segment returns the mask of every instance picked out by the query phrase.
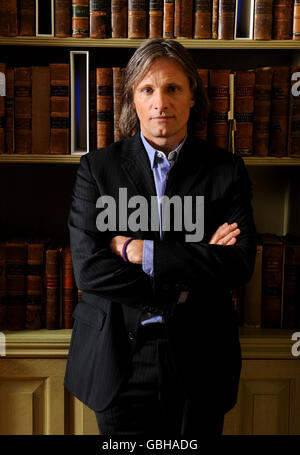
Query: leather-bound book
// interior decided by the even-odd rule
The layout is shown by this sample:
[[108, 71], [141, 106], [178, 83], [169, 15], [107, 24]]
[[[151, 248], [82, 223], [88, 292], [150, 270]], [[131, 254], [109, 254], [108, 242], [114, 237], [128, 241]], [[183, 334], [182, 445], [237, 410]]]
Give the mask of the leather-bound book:
[[[199, 138], [205, 140], [207, 139], [207, 120], [205, 120], [204, 123], [202, 122], [197, 125], [195, 129], [194, 135]], [[208, 97], [209, 75], [209, 70], [207, 69], [197, 69], [199, 75], [201, 79], [204, 89], [206, 93]]]
[[14, 110], [15, 118], [14, 122], [15, 132], [15, 153], [20, 154], [30, 154], [32, 151], [32, 71], [31, 67], [19, 67], [14, 69]]
[[293, 0], [274, 0], [273, 9], [272, 34], [272, 39], [280, 40], [291, 39], [292, 37], [292, 28], [293, 8], [294, 4]]
[[291, 66], [291, 85], [289, 105], [289, 114], [288, 137], [288, 155], [291, 157], [300, 157], [300, 96], [299, 77], [296, 77], [293, 81], [293, 74], [298, 73], [300, 74], [300, 66]]
[[113, 142], [113, 77], [112, 68], [96, 68], [96, 89], [97, 111], [97, 149], [104, 147], [108, 145]]
[[273, 0], [255, 0], [254, 21], [254, 39], [261, 40], [268, 40], [272, 38], [272, 28], [273, 6]]
[[112, 38], [127, 38], [128, 20], [128, 0], [112, 0], [111, 4], [112, 20]]
[[54, 33], [56, 37], [62, 38], [71, 36], [72, 28], [72, 17], [71, 0], [55, 0], [55, 22]]
[[269, 135], [271, 108], [272, 73], [272, 70], [269, 66], [264, 68], [259, 68], [255, 69], [254, 109], [253, 134], [253, 156], [267, 156], [269, 148]]
[[218, 26], [219, 8], [219, 0], [212, 0], [212, 39], [218, 39]]
[[25, 328], [26, 312], [26, 276], [27, 254], [27, 241], [20, 239], [9, 239], [6, 243], [7, 271], [6, 269], [7, 277], [7, 330], [20, 330]]
[[167, 39], [171, 39], [174, 38], [174, 16], [175, 0], [164, 0], [163, 11], [163, 38]]
[[107, 0], [89, 0], [89, 5], [90, 11], [89, 15], [90, 19], [90, 38], [107, 38], [111, 37], [111, 2]]
[[5, 109], [5, 153], [12, 154], [15, 150], [15, 145], [14, 122], [14, 69], [7, 69], [6, 74], [6, 86]]
[[124, 78], [125, 68], [113, 67], [113, 101], [114, 123], [114, 141], [117, 141], [121, 139], [119, 127], [119, 122], [121, 102], [122, 92]]
[[72, 37], [77, 38], [84, 38], [89, 36], [89, 0], [72, 0]]
[[263, 245], [259, 244], [258, 243], [257, 247], [255, 263], [253, 274], [249, 282], [245, 284], [244, 303], [244, 327], [251, 327], [260, 328], [261, 326], [262, 295], [262, 267]]
[[35, 4], [35, 0], [18, 0], [18, 34], [22, 36], [35, 36], [36, 30], [36, 26], [35, 28], [36, 23]]
[[293, 15], [293, 31], [292, 36], [293, 40], [299, 40], [300, 38], [300, 0], [294, 0]]
[[195, 15], [194, 38], [196, 39], [212, 39], [212, 0], [195, 0]]
[[163, 0], [149, 0], [149, 38], [161, 38], [163, 35]]
[[269, 155], [278, 157], [283, 156], [287, 156], [287, 140], [288, 118], [289, 91], [290, 85], [290, 67], [273, 67], [272, 97], [271, 104], [271, 122]]
[[17, 36], [18, 34], [17, 6], [17, 0], [0, 0], [0, 36]]
[[218, 39], [232, 40], [234, 36], [234, 29], [235, 7], [235, 0], [219, 0], [218, 21]]
[[69, 103], [70, 71], [69, 64], [59, 63], [54, 64], [50, 64], [50, 133], [50, 153], [55, 154], [69, 154], [69, 134], [70, 126], [69, 118], [70, 114]]
[[75, 306], [75, 282], [72, 263], [71, 253], [69, 247], [65, 247], [62, 251], [62, 328], [67, 329], [72, 329], [73, 325], [73, 319], [72, 314], [74, 310]]
[[252, 142], [253, 130], [254, 97], [254, 93], [255, 75], [254, 71], [244, 71], [236, 71], [235, 76], [235, 96], [234, 100], [235, 108], [234, 107], [236, 121], [235, 142], [235, 152], [241, 156], [249, 156], [253, 154]]
[[209, 92], [210, 110], [208, 126], [208, 135], [210, 143], [216, 146], [227, 150], [228, 144], [228, 122], [229, 100], [229, 78], [230, 70], [224, 69], [215, 69], [209, 71]]
[[[5, 151], [5, 96], [0, 96], [0, 154], [4, 153]], [[4, 63], [0, 63], [0, 73], [3, 73], [6, 80], [6, 64]]]
[[32, 69], [32, 154], [48, 154], [49, 149], [50, 129], [50, 70], [49, 66], [33, 66]]
[[191, 39], [193, 36], [193, 0], [175, 0], [175, 6], [174, 29], [174, 36], [177, 38], [182, 38]]
[[91, 69], [89, 75], [90, 73], [89, 86], [89, 108], [90, 106], [89, 113], [89, 149], [92, 150], [96, 150], [97, 147], [96, 118], [96, 73], [95, 69]]
[[262, 289], [262, 327], [267, 328], [281, 328], [281, 315], [282, 293], [283, 263], [284, 242], [280, 237], [270, 234], [271, 235], [262, 234], [263, 246], [263, 256]]
[[6, 329], [6, 319], [7, 307], [6, 284], [6, 244], [4, 241], [0, 241], [0, 330], [2, 330]]
[[45, 242], [38, 240], [30, 240], [28, 243], [27, 270], [27, 289], [26, 312], [26, 329], [34, 330], [42, 328], [42, 317], [43, 295], [44, 271], [44, 258]]
[[61, 313], [60, 315], [61, 307], [61, 254], [62, 248], [55, 246], [53, 242], [53, 244], [46, 248], [45, 272], [46, 294], [45, 310], [46, 316], [46, 328], [52, 330], [59, 329], [61, 324], [60, 323]]
[[136, 39], [142, 39], [147, 37], [147, 31], [148, 27], [147, 26], [148, 10], [147, 6], [148, 2], [145, 0], [128, 0], [128, 38]]
[[284, 275], [283, 307], [283, 319], [282, 328], [287, 329], [300, 329], [300, 245], [291, 242], [286, 244], [285, 252]]

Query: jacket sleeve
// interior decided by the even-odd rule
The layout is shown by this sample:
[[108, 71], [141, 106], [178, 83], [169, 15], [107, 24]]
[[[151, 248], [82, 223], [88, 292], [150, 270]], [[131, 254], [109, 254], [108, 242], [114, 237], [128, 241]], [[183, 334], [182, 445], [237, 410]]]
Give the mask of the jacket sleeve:
[[224, 222], [232, 223], [236, 221], [241, 232], [237, 238], [236, 244], [231, 246], [213, 245], [204, 242], [192, 243], [183, 243], [171, 241], [156, 241], [154, 248], [154, 288], [158, 290], [160, 288], [172, 290], [175, 284], [176, 289], [185, 290], [208, 286], [221, 287], [229, 289], [245, 284], [250, 278], [253, 272], [256, 253], [256, 233], [252, 210], [251, 201], [252, 196], [251, 185], [245, 165], [242, 158], [238, 157], [234, 165], [232, 181], [223, 202], [227, 207]]
[[81, 160], [73, 190], [71, 207], [68, 219], [68, 224], [70, 236], [70, 244], [75, 278], [78, 288], [83, 291], [96, 293], [107, 299], [137, 307], [149, 305], [152, 301], [153, 293], [151, 282], [151, 277], [144, 273], [139, 265], [124, 262], [121, 258], [112, 253], [109, 247], [110, 238], [117, 233], [104, 233], [97, 230], [96, 221], [97, 213], [96, 202], [100, 194], [97, 184], [90, 170], [88, 157], [84, 155]]

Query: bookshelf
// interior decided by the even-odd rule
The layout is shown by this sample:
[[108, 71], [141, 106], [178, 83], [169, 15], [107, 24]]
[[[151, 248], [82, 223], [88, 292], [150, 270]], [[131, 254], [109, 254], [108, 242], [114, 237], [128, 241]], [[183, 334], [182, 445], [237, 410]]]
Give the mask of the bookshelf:
[[[0, 395], [6, 392], [6, 379], [14, 378], [20, 397], [25, 390], [34, 397], [45, 397], [45, 406], [38, 409], [37, 415], [47, 416], [44, 427], [29, 427], [19, 431], [48, 434], [72, 434], [92, 434], [97, 431], [90, 412], [75, 400], [62, 392], [64, 368], [72, 330], [52, 330], [42, 329], [37, 331], [4, 332], [7, 338], [7, 357], [1, 360], [5, 372], [0, 381]], [[58, 238], [68, 238], [66, 223], [73, 184], [80, 157], [69, 155], [0, 155], [0, 224], [6, 232], [30, 232], [31, 227], [38, 227], [46, 233]], [[291, 391], [286, 405], [292, 415], [300, 404], [300, 365], [291, 354], [291, 334], [297, 330], [240, 328], [242, 354], [246, 365], [242, 382], [242, 396], [237, 407], [227, 417], [224, 434], [237, 434], [244, 430], [237, 423], [244, 419], [243, 414], [256, 415], [253, 409], [249, 410], [245, 404], [245, 396], [252, 400], [261, 393], [267, 394], [270, 381], [278, 385], [278, 390], [271, 393], [274, 406], [279, 406], [286, 387]], [[279, 235], [300, 232], [300, 218], [298, 207], [300, 192], [300, 158], [246, 157], [245, 162], [248, 167], [254, 190], [253, 207], [259, 233], [272, 230]], [[0, 37], [1, 61], [28, 61], [28, 65], [56, 61], [68, 61], [69, 51], [75, 49], [89, 50], [93, 59], [103, 66], [122, 65], [144, 40], [119, 38], [113, 39], [34, 37]], [[284, 40], [213, 40], [179, 39], [180, 43], [191, 51], [200, 67], [247, 68], [263, 66], [300, 64], [300, 41]], [[294, 434], [300, 433], [299, 417], [282, 430]], [[59, 398], [56, 402], [57, 410], [45, 411], [50, 401], [57, 393]], [[261, 371], [258, 388], [252, 387], [256, 370]], [[75, 419], [82, 421], [81, 430], [76, 430]], [[0, 419], [0, 434], [6, 427], [5, 422]], [[84, 428], [83, 419], [91, 422]], [[59, 423], [54, 423], [56, 413]]]

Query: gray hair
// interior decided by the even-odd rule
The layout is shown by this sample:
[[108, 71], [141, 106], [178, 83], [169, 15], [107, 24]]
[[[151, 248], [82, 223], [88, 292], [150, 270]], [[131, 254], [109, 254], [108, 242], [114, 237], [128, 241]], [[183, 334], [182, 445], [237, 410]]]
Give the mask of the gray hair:
[[168, 39], [154, 38], [146, 41], [137, 49], [129, 61], [126, 68], [123, 85], [119, 123], [120, 134], [122, 138], [131, 136], [137, 132], [139, 128], [139, 120], [133, 105], [133, 92], [134, 88], [144, 77], [155, 60], [161, 58], [169, 58], [174, 60], [180, 64], [184, 72], [189, 79], [190, 87], [195, 103], [191, 110], [187, 128], [192, 134], [196, 127], [200, 129], [202, 128], [208, 112], [208, 99], [201, 80], [194, 62], [188, 51], [179, 42]]

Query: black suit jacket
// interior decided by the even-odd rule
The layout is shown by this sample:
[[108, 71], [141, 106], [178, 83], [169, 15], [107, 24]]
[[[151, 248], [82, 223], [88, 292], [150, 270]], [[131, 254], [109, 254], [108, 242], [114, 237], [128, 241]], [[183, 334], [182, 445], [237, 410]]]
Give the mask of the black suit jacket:
[[[119, 188], [127, 188], [128, 197], [143, 195], [151, 205], [151, 196], [156, 195], [154, 180], [148, 157], [138, 134], [113, 144], [100, 151], [92, 151], [81, 158], [74, 189], [69, 219], [70, 241], [76, 284], [84, 293], [74, 312], [74, 323], [65, 378], [65, 387], [92, 409], [100, 411], [109, 405], [127, 374], [135, 344], [138, 324], [143, 310], [164, 315], [176, 367], [186, 393], [201, 406], [215, 407], [227, 412], [236, 402], [241, 365], [241, 357], [236, 317], [230, 290], [247, 282], [252, 274], [256, 251], [256, 236], [251, 205], [251, 186], [243, 160], [235, 155], [213, 147], [204, 141], [188, 137], [180, 153], [176, 164], [169, 173], [165, 195], [180, 195], [204, 196], [204, 238], [199, 242], [185, 242], [185, 230], [179, 232], [172, 229], [164, 233], [161, 240], [157, 231], [132, 232], [128, 229], [118, 230], [118, 203], [116, 230], [111, 232], [98, 232], [96, 225], [98, 210], [95, 203], [100, 195], [111, 195], [118, 201]], [[119, 234], [137, 238], [154, 240], [154, 278], [145, 274], [140, 265], [127, 263], [111, 252], [108, 245], [111, 237]], [[237, 222], [241, 231], [234, 246], [208, 245], [209, 240], [218, 227], [225, 222]], [[182, 304], [177, 304], [179, 293], [188, 290], [188, 300]]]

